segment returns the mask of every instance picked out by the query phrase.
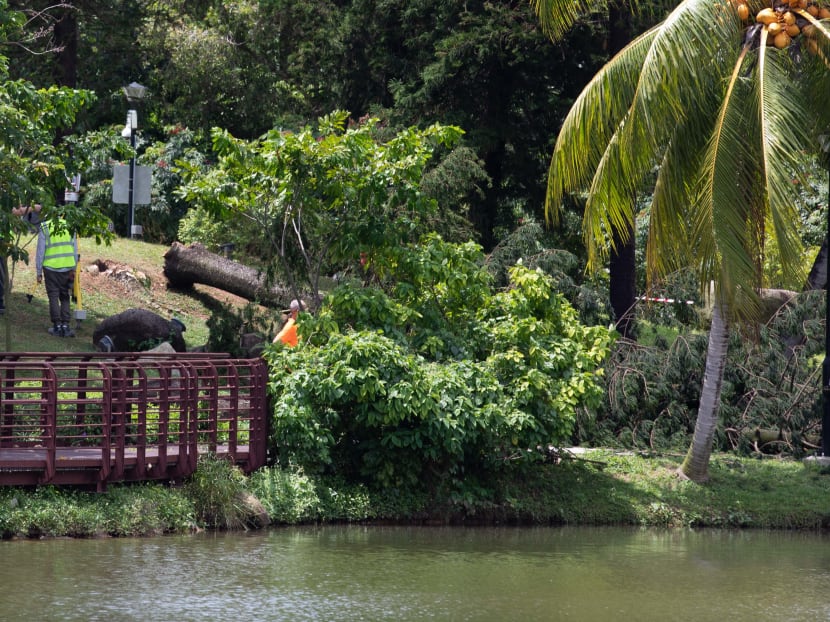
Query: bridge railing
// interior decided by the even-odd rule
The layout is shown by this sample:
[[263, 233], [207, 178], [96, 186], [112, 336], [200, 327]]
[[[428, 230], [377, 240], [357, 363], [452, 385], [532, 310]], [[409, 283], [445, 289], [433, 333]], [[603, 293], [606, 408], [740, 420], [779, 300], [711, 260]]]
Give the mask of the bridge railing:
[[233, 359], [226, 355], [134, 353], [1, 353], [0, 358], [0, 485], [35, 484], [94, 484], [101, 490], [107, 482], [156, 479], [182, 479], [195, 470], [199, 454], [208, 452], [230, 458], [248, 473], [265, 464], [267, 441], [267, 367], [262, 359]]

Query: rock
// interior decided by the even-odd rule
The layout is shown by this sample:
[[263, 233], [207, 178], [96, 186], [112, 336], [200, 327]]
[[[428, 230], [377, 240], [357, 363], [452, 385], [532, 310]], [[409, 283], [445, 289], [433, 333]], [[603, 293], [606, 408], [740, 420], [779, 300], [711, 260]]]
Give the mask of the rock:
[[245, 358], [254, 358], [260, 356], [265, 346], [265, 339], [261, 334], [255, 333], [245, 333], [240, 338], [241, 355]]
[[182, 333], [185, 329], [183, 324], [177, 320], [168, 320], [150, 310], [133, 308], [105, 319], [93, 330], [92, 343], [100, 351], [134, 352], [143, 351], [156, 347], [161, 343], [168, 342], [175, 352], [186, 352], [186, 346]]
[[245, 511], [245, 521], [248, 526], [257, 529], [261, 529], [267, 527], [270, 523], [270, 518], [267, 511], [261, 501], [251, 494], [247, 492], [239, 493], [238, 501]]
[[173, 347], [171, 343], [166, 341], [153, 348], [146, 351], [149, 353], [174, 353], [177, 351]]

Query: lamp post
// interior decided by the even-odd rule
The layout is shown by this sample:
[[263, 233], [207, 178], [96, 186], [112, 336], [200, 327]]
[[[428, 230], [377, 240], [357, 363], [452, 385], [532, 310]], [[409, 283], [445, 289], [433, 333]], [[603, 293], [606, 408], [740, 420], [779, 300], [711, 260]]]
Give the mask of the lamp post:
[[136, 160], [135, 156], [137, 121], [138, 116], [136, 108], [146, 95], [147, 89], [135, 81], [122, 89], [125, 96], [131, 107], [128, 111], [126, 125], [121, 135], [129, 138], [132, 151], [129, 167], [128, 198], [129, 226], [129, 233], [131, 238], [135, 238], [141, 235], [141, 228], [135, 224], [135, 182]]

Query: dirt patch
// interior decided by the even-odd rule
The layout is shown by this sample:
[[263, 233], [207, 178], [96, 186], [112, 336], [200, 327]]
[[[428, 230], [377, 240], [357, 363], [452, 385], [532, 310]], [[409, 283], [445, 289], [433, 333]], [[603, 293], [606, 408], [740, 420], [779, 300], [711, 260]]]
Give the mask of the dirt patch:
[[169, 289], [162, 267], [150, 263], [137, 267], [110, 259], [99, 258], [89, 263], [81, 262], [81, 286], [86, 295], [100, 294], [106, 297], [123, 301], [125, 307], [140, 307], [173, 314], [182, 312], [204, 318], [209, 317], [211, 308], [220, 302], [239, 308], [243, 307], [249, 302], [245, 299], [212, 287], [197, 285], [190, 291]]

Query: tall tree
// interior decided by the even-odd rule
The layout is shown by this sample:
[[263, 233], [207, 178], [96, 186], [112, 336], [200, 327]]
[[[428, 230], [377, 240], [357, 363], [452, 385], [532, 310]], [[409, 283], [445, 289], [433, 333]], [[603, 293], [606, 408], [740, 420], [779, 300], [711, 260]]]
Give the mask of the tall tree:
[[[801, 253], [798, 219], [791, 193], [802, 155], [819, 151], [819, 135], [830, 130], [830, 111], [817, 94], [830, 92], [830, 29], [804, 8], [775, 3], [749, 22], [740, 18], [752, 12], [745, 5], [721, 0], [684, 0], [665, 20], [629, 44], [596, 75], [574, 104], [557, 139], [549, 173], [547, 209], [554, 216], [565, 192], [588, 191], [584, 225], [589, 257], [594, 267], [606, 258], [614, 233], [632, 226], [637, 192], [654, 190], [646, 255], [649, 278], [680, 269], [694, 270], [702, 287], [715, 283], [715, 302], [705, 377], [694, 437], [681, 473], [696, 481], [706, 481], [717, 419], [728, 329], [732, 321], [751, 318], [758, 308], [765, 244], [776, 244], [784, 274], [800, 283]], [[655, 187], [647, 186], [656, 166], [658, 170]], [[788, 25], [796, 26], [789, 35], [777, 36]]]
[[415, 63], [410, 71], [398, 74], [391, 86], [396, 116], [409, 124], [427, 118], [460, 126], [466, 131], [465, 142], [479, 154], [491, 179], [491, 187], [483, 198], [471, 202], [470, 217], [487, 252], [515, 226], [518, 215], [526, 213], [540, 216], [544, 198], [544, 175], [551, 134], [556, 130], [571, 100], [605, 58], [600, 30], [589, 26], [575, 30], [560, 46], [551, 45], [526, 1], [449, 3], [425, 0], [415, 3], [402, 0], [385, 5], [404, 35], [402, 44], [408, 59]]
[[338, 111], [320, 119], [316, 128], [308, 127], [297, 133], [273, 130], [255, 142], [238, 139], [218, 127], [213, 130], [214, 148], [218, 157], [217, 166], [206, 172], [199, 167], [192, 167], [182, 194], [218, 217], [236, 216], [254, 222], [266, 242], [262, 259], [270, 276], [279, 275], [299, 299], [301, 292], [311, 291], [310, 305], [317, 308], [321, 275], [355, 266], [363, 256], [371, 262], [372, 254], [382, 248], [395, 248], [417, 240], [437, 211], [438, 203], [420, 190], [426, 165], [436, 152], [454, 147], [462, 133], [457, 127], [434, 125], [424, 130], [410, 128], [385, 141], [378, 140], [375, 119], [347, 128], [347, 113]]
[[[112, 121], [109, 114], [121, 121], [124, 110], [124, 99], [105, 97], [110, 93], [120, 94], [120, 88], [134, 80], [143, 80], [143, 65], [140, 54], [140, 30], [144, 24], [147, 4], [136, 0], [111, 0], [105, 3], [94, 0], [73, 0], [66, 2], [54, 2], [50, 0], [9, 0], [9, 7], [25, 15], [16, 44], [9, 47], [10, 75], [26, 79], [41, 88], [54, 84], [93, 90], [99, 95], [96, 114], [106, 122]], [[91, 123], [97, 127], [98, 119]]]
[[[635, 325], [633, 319], [634, 307], [636, 303], [636, 241], [633, 221], [629, 226], [614, 230], [609, 259], [609, 299], [618, 331], [626, 338], [633, 338]], [[530, 0], [538, 13], [544, 29], [556, 41], [560, 40], [574, 24], [585, 18], [584, 12], [586, 8], [577, 0]], [[611, 57], [616, 55], [630, 42], [633, 32], [632, 8], [639, 6], [637, 1], [612, 0], [605, 4], [607, 25], [606, 36], [606, 48]]]

